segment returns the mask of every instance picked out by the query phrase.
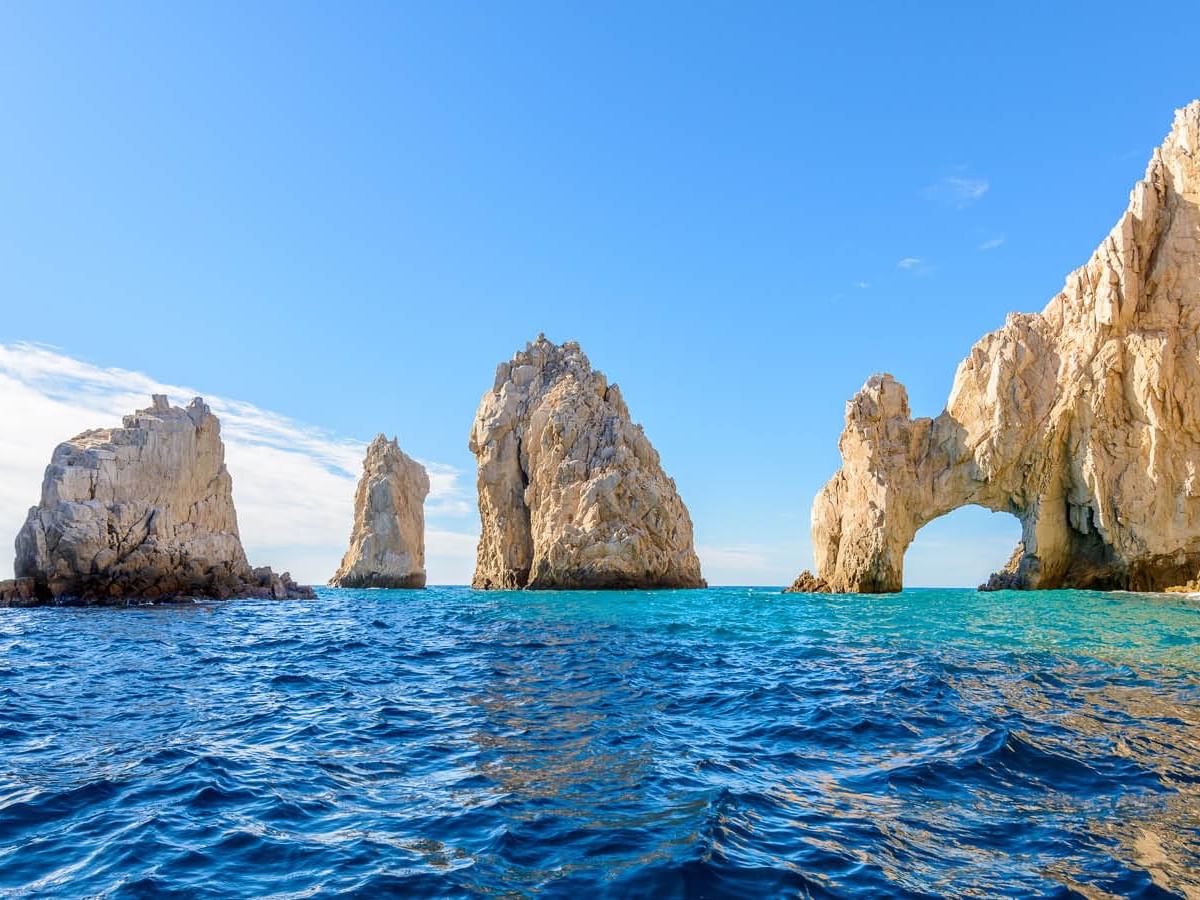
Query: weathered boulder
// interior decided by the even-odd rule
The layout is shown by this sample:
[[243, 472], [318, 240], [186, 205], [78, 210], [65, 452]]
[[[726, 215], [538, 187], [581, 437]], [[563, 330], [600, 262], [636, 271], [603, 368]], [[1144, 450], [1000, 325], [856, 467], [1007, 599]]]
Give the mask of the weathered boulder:
[[24, 577], [23, 578], [11, 579], [0, 581], [0, 607], [16, 607], [37, 605], [38, 601], [36, 590], [36, 584], [34, 578]]
[[849, 403], [840, 444], [842, 466], [813, 502], [812, 529], [817, 574], [836, 592], [881, 592], [901, 589], [904, 553], [920, 526], [968, 503], [1014, 514], [1022, 524], [1022, 539], [1013, 561], [985, 588], [1082, 588], [1152, 590], [1183, 583], [1200, 571], [1200, 100], [1177, 112], [1172, 133], [1152, 156], [1144, 179], [1134, 187], [1127, 210], [1087, 264], [1069, 276], [1064, 288], [1040, 314], [1011, 314], [1005, 327], [982, 338], [959, 366], [946, 410], [935, 419], [910, 417], [906, 390], [889, 375], [874, 375]]
[[[0, 603], [67, 602], [112, 604], [189, 597], [269, 596], [278, 598], [314, 596], [310, 588], [296, 585], [287, 574], [277, 575], [268, 568], [250, 569], [241, 544], [218, 420], [199, 397], [185, 408], [171, 407], [164, 395], [154, 395], [152, 406], [124, 418], [123, 427], [88, 431], [56, 447], [44, 477], [40, 504], [32, 508], [16, 540], [16, 591], [0, 591]], [[31, 584], [33, 599], [25, 597]]]
[[620, 589], [704, 587], [699, 561], [694, 551], [692, 522], [672, 480], [663, 472], [658, 455], [639, 426], [633, 423], [617, 386], [594, 370], [576, 342], [556, 345], [540, 337], [497, 369], [494, 387], [482, 396], [468, 445], [477, 458], [481, 532], [473, 586], [480, 589]]
[[419, 588], [425, 587], [423, 503], [431, 488], [425, 468], [401, 451], [395, 439], [389, 441], [380, 433], [369, 446], [364, 462], [364, 471], [356, 490], [353, 526], [349, 548], [330, 584], [338, 587]]
[[812, 574], [809, 570], [803, 570], [790, 586], [783, 589], [783, 593], [830, 593], [829, 585], [821, 579]]

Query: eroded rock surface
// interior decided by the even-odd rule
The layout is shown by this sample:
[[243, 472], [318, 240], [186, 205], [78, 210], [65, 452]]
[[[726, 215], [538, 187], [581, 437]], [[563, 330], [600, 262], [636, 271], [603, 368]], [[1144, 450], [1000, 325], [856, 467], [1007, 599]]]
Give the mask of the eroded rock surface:
[[354, 509], [354, 521], [349, 548], [330, 584], [339, 587], [420, 588], [426, 585], [423, 502], [430, 489], [430, 482], [423, 466], [402, 452], [395, 438], [390, 441], [380, 433], [369, 446], [364, 462], [364, 471], [357, 488]]
[[830, 593], [830, 588], [828, 584], [808, 570], [803, 570], [790, 586], [784, 588], [783, 593]]
[[576, 342], [556, 345], [541, 337], [498, 368], [494, 385], [481, 400], [468, 445], [477, 458], [481, 533], [473, 586], [480, 589], [602, 589], [691, 588], [705, 586], [694, 549], [692, 524], [688, 512], [641, 427], [633, 423], [619, 389], [591, 366]]
[[959, 366], [946, 410], [936, 418], [911, 419], [905, 389], [889, 375], [874, 375], [849, 403], [840, 445], [842, 466], [813, 502], [812, 527], [817, 573], [836, 592], [881, 592], [901, 589], [904, 552], [921, 525], [968, 503], [1014, 514], [1022, 523], [1022, 539], [1013, 561], [987, 585], [994, 588], [1079, 588], [1155, 590], [1189, 581], [1200, 569], [1200, 100], [1177, 113], [1171, 134], [1153, 155], [1143, 180], [1134, 187], [1127, 210], [1087, 264], [1069, 276], [1064, 288], [1040, 314], [1011, 314], [1004, 327], [982, 338]]
[[152, 406], [124, 418], [122, 427], [91, 430], [57, 446], [45, 473], [40, 504], [32, 508], [16, 540], [16, 580], [0, 585], [0, 604], [15, 605], [50, 602], [113, 603], [166, 600], [177, 597], [312, 597], [311, 588], [297, 586], [286, 573], [278, 576], [267, 567], [252, 569], [247, 562], [239, 536], [230, 475], [225, 467], [219, 422], [199, 397], [184, 408], [172, 407], [163, 395], [154, 395]]

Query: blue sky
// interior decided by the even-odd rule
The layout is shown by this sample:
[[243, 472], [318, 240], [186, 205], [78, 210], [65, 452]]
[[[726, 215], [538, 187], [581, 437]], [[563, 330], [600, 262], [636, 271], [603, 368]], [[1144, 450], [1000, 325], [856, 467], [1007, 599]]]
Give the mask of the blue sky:
[[[1200, 26], [1200, 4], [1162, 4], [1140, 17], [1126, 4], [829, 4], [461, 4], [9, 4], [0, 5], [0, 297], [0, 342], [50, 344], [62, 357], [246, 402], [350, 442], [395, 432], [408, 453], [461, 473], [459, 493], [474, 483], [466, 434], [496, 364], [538, 333], [580, 341], [594, 363], [620, 385], [690, 506], [710, 581], [781, 582], [809, 563], [807, 528], [811, 497], [835, 469], [844, 403], [873, 371], [890, 371], [907, 385], [916, 414], [937, 414], [968, 347], [1012, 310], [1039, 310], [1112, 226], [1177, 108], [1200, 95], [1200, 72], [1188, 42]], [[1004, 561], [1018, 530], [1011, 518], [970, 511], [928, 526], [910, 553], [910, 583], [971, 583]], [[459, 507], [441, 525], [466, 535], [477, 523]]]

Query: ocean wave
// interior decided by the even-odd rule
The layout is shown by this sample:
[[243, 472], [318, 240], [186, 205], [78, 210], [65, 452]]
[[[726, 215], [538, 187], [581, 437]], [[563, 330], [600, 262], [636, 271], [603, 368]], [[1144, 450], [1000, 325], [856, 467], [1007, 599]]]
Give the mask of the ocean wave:
[[1200, 658], [1189, 635], [1200, 633], [1200, 608], [1162, 602], [1142, 616], [1137, 596], [1078, 594], [1032, 596], [1008, 611], [972, 592], [914, 592], [885, 604], [789, 601], [744, 590], [613, 594], [485, 595], [458, 588], [420, 592], [324, 591], [316, 604], [229, 603], [192, 610], [6, 611], [0, 687], [0, 895], [141, 896], [475, 895], [726, 896], [1183, 896], [1200, 891]]

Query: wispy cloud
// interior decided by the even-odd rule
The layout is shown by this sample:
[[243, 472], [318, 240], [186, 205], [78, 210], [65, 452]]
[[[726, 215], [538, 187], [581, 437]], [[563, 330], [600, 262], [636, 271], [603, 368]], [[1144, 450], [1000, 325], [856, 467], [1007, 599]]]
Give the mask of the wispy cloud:
[[704, 576], [711, 585], [786, 585], [804, 568], [811, 567], [811, 552], [806, 529], [800, 530], [789, 526], [783, 538], [775, 528], [768, 526], [749, 534], [749, 540], [724, 542], [697, 534], [696, 552], [700, 559]]
[[859, 289], [868, 289], [870, 286], [869, 282], [863, 281], [856, 282]]
[[[365, 445], [247, 403], [161, 382], [139, 372], [96, 367], [41, 345], [0, 343], [0, 420], [21, 425], [0, 430], [0, 538], [15, 536], [30, 506], [38, 500], [43, 472], [55, 445], [86, 429], [118, 424], [123, 415], [148, 405], [150, 393], [165, 393], [177, 404], [201, 394], [220, 418], [243, 541], [251, 563], [289, 570], [300, 580], [322, 584], [335, 570], [350, 535], [354, 486], [360, 474]], [[423, 460], [432, 484], [425, 511], [430, 523], [426, 535], [427, 566], [430, 583], [463, 583], [469, 580], [477, 537], [462, 521], [438, 522], [469, 517], [473, 505], [455, 466]], [[0, 578], [10, 572], [11, 557], [0, 560]]]
[[963, 209], [979, 201], [991, 188], [987, 178], [973, 177], [960, 173], [946, 176], [926, 187], [924, 192], [939, 202], [954, 209]]
[[987, 251], [995, 249], [1001, 246], [1005, 243], [1005, 237], [1002, 235], [983, 241], [977, 248], [981, 251]]
[[926, 276], [934, 273], [934, 266], [922, 257], [909, 256], [898, 260], [897, 267], [912, 275], [919, 276]]

